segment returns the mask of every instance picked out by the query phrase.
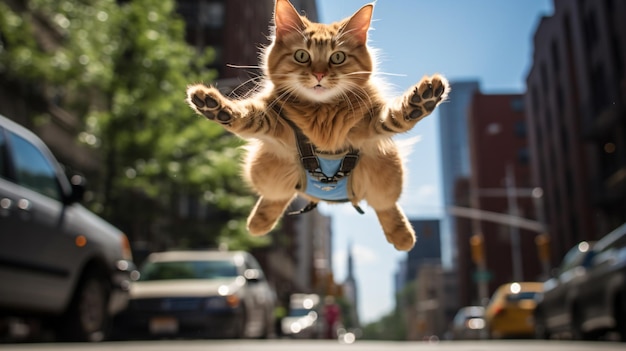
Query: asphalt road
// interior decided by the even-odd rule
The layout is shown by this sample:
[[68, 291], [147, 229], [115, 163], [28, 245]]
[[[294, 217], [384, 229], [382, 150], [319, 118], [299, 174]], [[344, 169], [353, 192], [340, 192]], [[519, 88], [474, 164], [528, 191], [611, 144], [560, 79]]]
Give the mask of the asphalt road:
[[216, 340], [166, 340], [158, 341], [111, 342], [83, 344], [0, 344], [0, 350], [5, 351], [91, 351], [235, 351], [344, 351], [349, 349], [363, 351], [461, 351], [597, 351], [626, 351], [626, 343], [600, 342], [542, 341], [533, 340], [493, 341], [474, 341], [470, 342], [450, 341], [436, 343], [418, 342], [405, 342], [357, 341], [351, 344], [341, 343], [336, 341], [262, 340], [234, 340], [230, 341]]

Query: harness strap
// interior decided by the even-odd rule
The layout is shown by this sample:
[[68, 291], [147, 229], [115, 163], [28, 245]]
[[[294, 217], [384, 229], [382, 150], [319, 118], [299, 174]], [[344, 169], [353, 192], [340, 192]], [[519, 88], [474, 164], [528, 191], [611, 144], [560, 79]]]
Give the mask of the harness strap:
[[350, 148], [348, 152], [343, 158], [337, 173], [331, 177], [328, 177], [322, 172], [315, 147], [297, 126], [291, 121], [285, 118], [284, 118], [295, 132], [298, 150], [303, 167], [312, 175], [325, 182], [335, 182], [340, 179], [349, 175], [349, 174], [356, 166], [359, 156], [359, 151]]
[[[285, 120], [293, 130], [296, 138], [296, 142], [302, 165], [305, 170], [318, 179], [323, 182], [328, 182], [332, 183], [336, 182], [342, 178], [349, 176], [350, 172], [355, 168], [359, 158], [359, 151], [350, 147], [348, 153], [344, 155], [339, 168], [337, 172], [331, 177], [326, 176], [322, 171], [315, 146], [310, 141], [298, 126], [294, 122], [283, 116], [278, 106], [274, 104], [274, 109], [278, 116]], [[305, 213], [311, 211], [317, 207], [317, 202], [311, 201], [305, 207], [300, 210], [287, 213], [287, 215], [296, 215]], [[364, 214], [364, 211], [357, 205], [352, 204], [358, 213]]]
[[311, 211], [317, 207], [317, 203], [312, 201], [311, 201], [303, 208], [297, 211], [288, 212], [287, 215], [291, 216], [296, 215], [302, 214], [307, 212]]

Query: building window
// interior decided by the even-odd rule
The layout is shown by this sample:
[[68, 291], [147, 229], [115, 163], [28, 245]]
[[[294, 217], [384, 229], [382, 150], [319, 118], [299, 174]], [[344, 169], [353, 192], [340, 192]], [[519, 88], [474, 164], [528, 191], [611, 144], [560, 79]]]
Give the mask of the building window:
[[517, 154], [517, 158], [519, 163], [523, 165], [528, 165], [530, 159], [530, 155], [529, 150], [527, 147], [523, 147], [523, 148], [518, 149]]
[[496, 135], [500, 133], [502, 129], [501, 125], [497, 123], [490, 123], [486, 128], [486, 133], [489, 135]]
[[515, 122], [514, 128], [514, 132], [516, 136], [522, 138], [526, 138], [527, 136], [527, 126], [525, 120], [519, 120]]
[[200, 14], [199, 12], [200, 22], [201, 26], [207, 28], [221, 28], [224, 23], [224, 4], [216, 2], [202, 2], [200, 6]]
[[511, 100], [511, 107], [512, 111], [517, 112], [523, 112], [524, 110], [524, 102], [522, 97], [516, 97]]

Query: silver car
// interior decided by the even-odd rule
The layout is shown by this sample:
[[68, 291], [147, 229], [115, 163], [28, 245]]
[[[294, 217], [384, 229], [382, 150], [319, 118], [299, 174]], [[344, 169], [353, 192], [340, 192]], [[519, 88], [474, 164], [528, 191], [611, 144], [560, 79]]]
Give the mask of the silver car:
[[142, 266], [139, 279], [131, 284], [131, 299], [128, 309], [118, 317], [117, 328], [125, 334], [121, 338], [165, 337], [169, 336], [186, 337], [242, 338], [247, 337], [267, 337], [274, 334], [274, 308], [276, 299], [274, 291], [269, 285], [258, 262], [251, 254], [241, 251], [170, 251], [150, 254]]
[[452, 323], [452, 337], [454, 340], [483, 339], [486, 335], [485, 327], [486, 325], [484, 317], [485, 311], [484, 306], [467, 306], [460, 309], [455, 316]]
[[126, 307], [130, 282], [130, 273], [134, 268], [128, 239], [121, 231], [79, 204], [85, 191], [82, 177], [74, 176], [70, 181], [53, 155], [40, 139], [27, 129], [0, 115], [0, 316], [33, 317], [54, 328], [58, 339], [80, 341], [98, 341], [106, 338], [109, 331], [111, 318]]

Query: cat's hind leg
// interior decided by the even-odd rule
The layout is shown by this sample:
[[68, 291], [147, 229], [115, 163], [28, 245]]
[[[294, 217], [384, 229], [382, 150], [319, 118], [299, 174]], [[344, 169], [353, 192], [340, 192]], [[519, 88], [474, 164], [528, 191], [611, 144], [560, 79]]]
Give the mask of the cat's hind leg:
[[386, 238], [397, 250], [408, 251], [413, 247], [416, 241], [416, 238], [414, 230], [412, 226], [397, 203], [392, 206], [384, 209], [380, 208], [374, 208]]
[[402, 191], [403, 175], [402, 161], [396, 148], [387, 150], [385, 155], [373, 155], [363, 154], [353, 174], [353, 187], [357, 200], [364, 198], [375, 211], [386, 238], [397, 250], [408, 251], [414, 246], [416, 240], [414, 230], [403, 212], [397, 203]]
[[280, 151], [276, 149], [277, 145], [273, 144], [268, 145], [258, 140], [247, 145], [248, 152], [243, 167], [243, 174], [246, 180], [260, 196], [248, 218], [247, 224], [249, 232], [253, 235], [263, 235], [272, 230], [296, 195], [296, 187], [300, 178], [299, 165], [293, 158], [281, 157], [275, 154]]
[[291, 198], [280, 200], [272, 200], [261, 196], [254, 207], [247, 220], [247, 228], [251, 235], [259, 236], [264, 235], [273, 229], [293, 198]]

